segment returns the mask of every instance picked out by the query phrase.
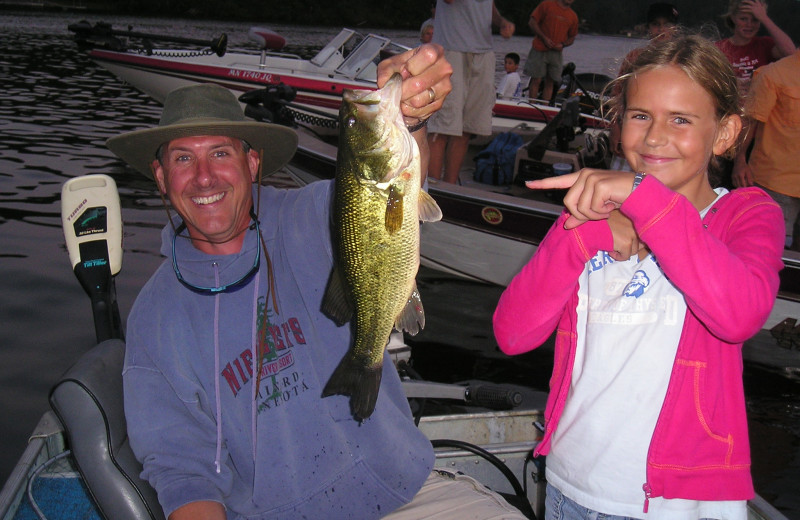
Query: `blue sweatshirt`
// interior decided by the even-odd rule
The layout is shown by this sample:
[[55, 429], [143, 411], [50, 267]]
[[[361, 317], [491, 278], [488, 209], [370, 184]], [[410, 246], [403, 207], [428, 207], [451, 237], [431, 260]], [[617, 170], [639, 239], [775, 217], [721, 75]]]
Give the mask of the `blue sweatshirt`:
[[[380, 518], [410, 501], [428, 476], [435, 460], [430, 443], [414, 424], [397, 372], [385, 355], [383, 377], [375, 413], [361, 425], [351, 417], [347, 396], [320, 397], [323, 387], [351, 344], [350, 326], [338, 327], [319, 311], [332, 265], [330, 229], [331, 182], [317, 182], [298, 190], [261, 189], [260, 229], [272, 262], [277, 310], [273, 304], [264, 252], [258, 274], [239, 290], [217, 295], [198, 294], [179, 284], [172, 267], [172, 227], [168, 225], [162, 234], [165, 261], [142, 289], [129, 316], [124, 381], [126, 417], [132, 449], [144, 467], [142, 476], [154, 486], [166, 515], [188, 502], [206, 500], [224, 503], [228, 518]], [[194, 248], [189, 240], [177, 238], [175, 249], [182, 277], [199, 286], [216, 286], [237, 280], [252, 268], [259, 234], [249, 229], [239, 255], [210, 256]]]

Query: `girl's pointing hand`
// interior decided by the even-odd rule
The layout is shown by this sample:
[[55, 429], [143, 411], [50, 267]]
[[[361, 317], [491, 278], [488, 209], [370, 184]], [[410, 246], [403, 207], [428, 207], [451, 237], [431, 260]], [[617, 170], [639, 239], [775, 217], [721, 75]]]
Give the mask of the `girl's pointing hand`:
[[564, 204], [571, 215], [565, 223], [565, 229], [572, 229], [587, 221], [607, 219], [611, 211], [619, 208], [622, 203], [626, 200], [632, 189], [634, 177], [633, 172], [625, 172], [584, 168], [578, 172], [545, 179], [526, 182], [526, 186], [531, 189], [569, 189], [564, 199]]

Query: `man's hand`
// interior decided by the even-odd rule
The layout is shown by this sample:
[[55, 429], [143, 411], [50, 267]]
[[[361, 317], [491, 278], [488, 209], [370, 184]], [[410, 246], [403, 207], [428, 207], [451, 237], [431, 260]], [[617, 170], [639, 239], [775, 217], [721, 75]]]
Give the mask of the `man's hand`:
[[504, 39], [508, 39], [512, 37], [515, 32], [515, 24], [504, 18], [503, 18], [500, 25], [499, 32]]
[[451, 90], [450, 77], [453, 71], [451, 66], [444, 56], [444, 49], [438, 44], [425, 44], [421, 46], [383, 60], [378, 64], [377, 75], [377, 85], [380, 89], [394, 73], [400, 73], [403, 79], [401, 110], [409, 127], [425, 119], [441, 108], [444, 99]]

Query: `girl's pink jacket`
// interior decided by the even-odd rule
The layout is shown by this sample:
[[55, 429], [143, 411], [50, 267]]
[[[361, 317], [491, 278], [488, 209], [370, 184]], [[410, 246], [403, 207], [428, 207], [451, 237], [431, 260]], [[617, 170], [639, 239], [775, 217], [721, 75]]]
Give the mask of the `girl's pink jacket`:
[[[768, 318], [778, 290], [784, 232], [782, 211], [760, 188], [736, 189], [716, 202], [701, 222], [698, 212], [686, 198], [668, 189], [652, 176], [647, 176], [619, 209], [632, 220], [639, 237], [650, 249], [665, 273], [684, 294], [687, 305], [685, 321], [665, 399], [650, 444], [647, 460], [647, 482], [642, 484], [646, 499], [655, 496], [701, 500], [744, 500], [754, 495], [750, 471], [750, 459], [742, 375], [741, 344], [758, 332]], [[556, 329], [554, 365], [545, 415], [545, 434], [534, 454], [547, 454], [567, 398], [575, 356], [578, 278], [585, 265], [598, 251], [612, 250], [613, 239], [607, 221], [591, 221], [571, 230], [563, 229], [566, 213], [559, 218], [540, 245], [535, 255], [503, 292], [494, 315], [494, 331], [500, 348], [507, 354], [520, 354], [540, 346]]]

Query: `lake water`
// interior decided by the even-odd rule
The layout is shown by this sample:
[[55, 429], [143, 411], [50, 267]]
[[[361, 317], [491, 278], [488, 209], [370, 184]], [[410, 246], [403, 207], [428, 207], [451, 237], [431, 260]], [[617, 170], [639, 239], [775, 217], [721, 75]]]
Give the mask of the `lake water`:
[[[4, 281], [0, 295], [0, 437], [5, 445], [0, 455], [0, 480], [5, 481], [24, 448], [27, 437], [46, 408], [50, 385], [95, 341], [89, 302], [71, 271], [60, 225], [60, 186], [70, 177], [103, 172], [114, 177], [119, 187], [125, 228], [123, 269], [116, 281], [120, 308], [125, 317], [139, 289], [160, 262], [159, 233], [166, 216], [152, 184], [124, 167], [103, 145], [109, 136], [157, 123], [160, 107], [88, 60], [73, 44], [66, 25], [86, 18], [93, 23], [100, 19], [75, 15], [37, 15], [7, 12], [0, 14], [0, 75], [4, 92], [0, 102], [0, 273]], [[455, 280], [423, 269], [419, 280], [428, 316], [428, 328], [414, 340], [415, 358], [445, 360], [448, 372], [434, 371], [423, 374], [430, 378], [453, 379], [478, 377], [517, 382], [545, 390], [549, 369], [546, 359], [529, 356], [509, 359], [496, 353], [489, 320], [501, 288]], [[754, 455], [754, 474], [758, 492], [792, 518], [800, 520], [800, 389], [797, 383], [750, 367], [745, 371]], [[622, 56], [641, 41], [580, 34], [575, 45], [565, 50], [565, 59], [576, 63], [577, 71], [614, 75]], [[227, 32], [231, 48], [248, 45], [246, 24], [132, 18], [105, 19], [120, 29], [131, 23], [137, 31], [205, 38]], [[329, 28], [271, 26], [287, 38], [290, 52], [307, 55], [324, 44], [337, 30]], [[495, 37], [499, 76], [503, 55], [512, 50], [525, 57], [531, 41], [525, 37], [515, 37], [508, 41]], [[411, 46], [418, 40], [415, 32], [374, 30]]]

